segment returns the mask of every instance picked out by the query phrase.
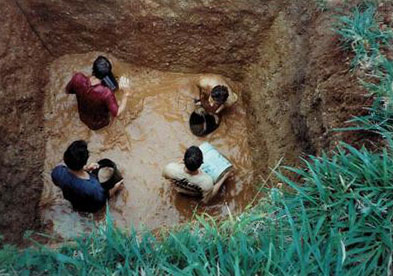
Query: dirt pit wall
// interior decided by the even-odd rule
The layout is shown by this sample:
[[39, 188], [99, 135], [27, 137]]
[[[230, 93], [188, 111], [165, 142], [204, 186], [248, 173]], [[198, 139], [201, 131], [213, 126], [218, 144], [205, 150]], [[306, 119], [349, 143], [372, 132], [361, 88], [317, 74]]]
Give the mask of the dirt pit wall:
[[333, 145], [338, 138], [329, 130], [344, 124], [345, 120], [358, 113], [364, 99], [355, 79], [349, 71], [344, 56], [338, 47], [336, 37], [330, 29], [332, 12], [319, 13], [309, 1], [268, 0], [264, 1], [238, 0], [221, 2], [213, 1], [76, 1], [49, 2], [42, 0], [6, 0], [6, 24], [1, 26], [0, 62], [1, 74], [1, 96], [6, 108], [2, 109], [1, 123], [3, 131], [1, 149], [4, 153], [1, 157], [1, 233], [8, 241], [19, 242], [26, 229], [40, 229], [38, 204], [42, 188], [46, 138], [41, 130], [44, 126], [43, 101], [43, 88], [48, 81], [49, 63], [65, 54], [78, 54], [97, 51], [110, 54], [128, 63], [158, 70], [188, 73], [218, 73], [243, 84], [242, 98], [245, 104], [250, 149], [255, 170], [260, 178], [255, 178], [255, 185], [266, 178], [271, 169], [282, 156], [287, 164], [295, 164], [299, 155], [318, 152], [323, 148]]

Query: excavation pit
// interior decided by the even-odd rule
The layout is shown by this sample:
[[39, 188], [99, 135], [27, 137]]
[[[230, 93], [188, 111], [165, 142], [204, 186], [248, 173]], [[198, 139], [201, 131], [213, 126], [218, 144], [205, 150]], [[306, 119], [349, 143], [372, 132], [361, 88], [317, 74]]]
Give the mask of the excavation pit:
[[[347, 120], [363, 111], [365, 99], [356, 79], [349, 71], [346, 56], [338, 46], [337, 36], [331, 31], [332, 13], [319, 14], [310, 1], [266, 0], [258, 2], [247, 0], [228, 1], [223, 5], [217, 1], [186, 2], [154, 0], [122, 1], [84, 1], [6, 0], [3, 6], [5, 23], [1, 24], [0, 59], [1, 74], [0, 97], [4, 107], [1, 111], [1, 140], [0, 173], [2, 177], [0, 208], [0, 227], [6, 241], [21, 242], [25, 230], [47, 231], [65, 237], [88, 229], [93, 221], [103, 221], [103, 212], [92, 218], [73, 211], [50, 180], [50, 170], [61, 161], [62, 155], [69, 143], [77, 139], [88, 140], [92, 161], [107, 158], [116, 161], [126, 181], [127, 192], [111, 201], [110, 208], [117, 225], [128, 227], [145, 225], [150, 228], [175, 224], [192, 219], [195, 211], [198, 215], [204, 212], [218, 217], [240, 212], [253, 200], [259, 185], [270, 185], [271, 170], [282, 157], [283, 164], [299, 165], [298, 157], [334, 147], [337, 140], [356, 140], [360, 137], [333, 132], [333, 128], [342, 127]], [[75, 95], [66, 95], [64, 88], [74, 72], [79, 71], [90, 74], [91, 63], [98, 54], [106, 55], [113, 60], [115, 75], [128, 75], [137, 91], [129, 101], [127, 111], [106, 128], [98, 131], [90, 131], [79, 119]], [[181, 157], [187, 146], [209, 141], [235, 163], [236, 173], [209, 205], [203, 205], [194, 199], [177, 195], [161, 177], [162, 167], [168, 162]], [[188, 125], [194, 94], [186, 89], [188, 80], [205, 73], [218, 74], [232, 80], [241, 92], [241, 101], [225, 113], [222, 125], [213, 134], [199, 138], [192, 135]], [[115, 95], [121, 99], [121, 91]]]

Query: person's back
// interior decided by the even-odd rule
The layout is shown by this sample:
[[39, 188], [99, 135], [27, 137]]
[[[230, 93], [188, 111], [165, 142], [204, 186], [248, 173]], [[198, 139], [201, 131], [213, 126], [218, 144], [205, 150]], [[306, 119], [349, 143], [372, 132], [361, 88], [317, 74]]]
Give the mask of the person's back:
[[71, 173], [67, 167], [63, 165], [59, 165], [51, 172], [52, 180], [56, 186], [58, 186], [62, 190], [64, 198], [69, 201], [70, 201], [74, 209], [79, 211], [86, 212], [95, 212], [101, 209], [105, 204], [108, 197], [108, 192], [103, 189], [97, 178], [93, 175], [89, 173], [89, 179], [82, 179], [78, 177]]
[[222, 76], [211, 74], [206, 74], [201, 76], [197, 85], [200, 90], [200, 99], [202, 107], [209, 113], [218, 114], [226, 107], [226, 108], [230, 107], [235, 104], [238, 100], [238, 95], [232, 91], [226, 80]]
[[203, 154], [199, 147], [191, 146], [186, 151], [184, 156], [183, 163], [170, 163], [163, 169], [163, 176], [171, 180], [178, 192], [194, 196], [202, 196], [204, 204], [206, 203], [214, 197], [218, 192], [221, 186], [229, 175], [229, 171], [215, 184], [213, 178], [201, 170], [200, 168], [203, 162]]
[[78, 109], [81, 121], [85, 123], [91, 130], [96, 130], [106, 126], [110, 123], [110, 116], [109, 112], [115, 117], [118, 113], [118, 105], [114, 94], [110, 89], [101, 84], [91, 85], [90, 79], [82, 73], [76, 73], [66, 87], [67, 93], [76, 94], [78, 105]]
[[175, 185], [175, 189], [180, 193], [181, 193], [193, 196], [199, 196], [204, 197], [212, 189], [214, 184], [212, 178], [208, 175], [199, 170], [196, 174], [191, 174], [185, 170], [185, 164], [173, 162], [166, 165], [163, 171], [163, 175], [167, 178], [171, 179], [172, 183]]
[[95, 176], [87, 171], [93, 169], [90, 165], [85, 168], [89, 155], [86, 142], [82, 140], [77, 140], [70, 144], [64, 154], [63, 158], [65, 165], [59, 165], [54, 168], [51, 174], [53, 183], [61, 189], [65, 199], [71, 202], [75, 210], [86, 212], [96, 212], [105, 206], [106, 202], [110, 195], [110, 191], [104, 188]]

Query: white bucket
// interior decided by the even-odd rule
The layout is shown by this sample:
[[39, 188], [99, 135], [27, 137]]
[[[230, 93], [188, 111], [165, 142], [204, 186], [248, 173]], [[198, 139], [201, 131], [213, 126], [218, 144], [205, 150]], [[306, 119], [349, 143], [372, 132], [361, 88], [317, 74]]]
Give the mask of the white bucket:
[[231, 163], [219, 152], [210, 144], [207, 142], [203, 142], [199, 147], [203, 154], [203, 163], [201, 167], [201, 170], [206, 173], [212, 177], [215, 183], [219, 181], [221, 177], [233, 167]]

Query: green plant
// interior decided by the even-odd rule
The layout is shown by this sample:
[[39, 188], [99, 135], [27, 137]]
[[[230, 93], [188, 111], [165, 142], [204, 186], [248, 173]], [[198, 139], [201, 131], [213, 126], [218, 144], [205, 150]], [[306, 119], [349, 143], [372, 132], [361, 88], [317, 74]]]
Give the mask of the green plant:
[[[393, 138], [391, 132], [393, 64], [382, 55], [378, 46], [386, 42], [386, 34], [381, 35], [376, 28], [375, 7], [370, 4], [356, 9], [352, 15], [343, 18], [339, 32], [343, 38], [344, 45], [355, 52], [355, 61], [352, 65], [363, 67], [372, 74], [371, 80], [361, 82], [376, 100], [366, 116], [354, 118], [352, 122], [357, 124], [352, 130], [370, 130], [378, 132], [385, 138], [386, 146], [379, 152], [371, 152], [365, 148], [357, 149], [347, 144], [342, 144], [333, 152], [319, 156], [311, 156], [303, 160], [304, 168], [281, 167], [274, 172], [282, 182], [292, 188], [288, 193], [274, 188], [262, 190], [266, 195], [256, 206], [235, 217], [230, 215], [225, 221], [219, 221], [206, 215], [196, 217], [196, 221], [175, 229], [164, 230], [155, 234], [148, 231], [126, 232], [114, 226], [107, 211], [107, 221], [92, 232], [76, 238], [74, 242], [64, 243], [61, 248], [52, 249], [36, 242], [34, 247], [23, 250], [7, 245], [0, 249], [0, 274], [37, 275], [45, 274], [74, 275], [349, 275], [389, 275], [392, 270], [393, 235], [392, 230], [393, 208]], [[296, 182], [287, 177], [294, 173]]]
[[327, 1], [325, 0], [315, 0], [317, 8], [321, 11], [322, 11], [322, 12], [327, 10]]
[[383, 62], [384, 58], [380, 50], [381, 47], [390, 47], [393, 40], [393, 31], [390, 29], [382, 30], [376, 19], [377, 15], [376, 10], [376, 4], [369, 2], [356, 7], [349, 16], [342, 16], [338, 18], [338, 22], [335, 27], [336, 32], [341, 36], [342, 44], [344, 48], [353, 52], [355, 56], [351, 63], [353, 67], [359, 67], [363, 70], [371, 70], [375, 69]]

